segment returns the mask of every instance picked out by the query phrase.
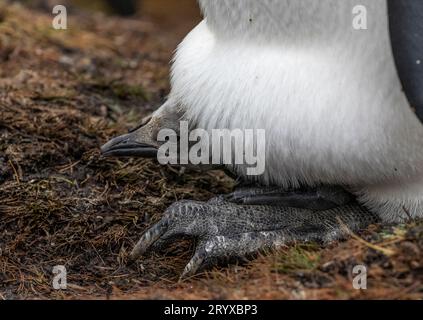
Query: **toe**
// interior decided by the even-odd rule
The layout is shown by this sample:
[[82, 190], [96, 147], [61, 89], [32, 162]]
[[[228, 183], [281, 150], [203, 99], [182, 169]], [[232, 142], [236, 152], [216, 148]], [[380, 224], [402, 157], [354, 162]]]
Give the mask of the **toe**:
[[196, 252], [189, 262], [186, 266], [180, 277], [180, 281], [181, 280], [185, 279], [194, 275], [202, 268], [204, 261], [205, 256], [205, 252], [201, 250], [197, 250]]
[[166, 219], [162, 219], [162, 220], [154, 225], [144, 233], [136, 245], [133, 249], [130, 255], [130, 260], [135, 261], [141, 256], [158, 240], [165, 234], [168, 229], [168, 223]]

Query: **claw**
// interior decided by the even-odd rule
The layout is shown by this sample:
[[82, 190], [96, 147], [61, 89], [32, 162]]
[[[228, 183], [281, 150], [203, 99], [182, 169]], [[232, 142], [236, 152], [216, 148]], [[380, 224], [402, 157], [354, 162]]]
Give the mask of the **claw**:
[[132, 251], [130, 255], [130, 260], [135, 261], [144, 254], [168, 229], [168, 224], [166, 220], [162, 220], [157, 223], [152, 227], [145, 232], [135, 246]]
[[184, 269], [179, 279], [180, 281], [196, 274], [201, 267], [202, 267], [205, 260], [206, 254], [206, 253], [203, 247], [202, 246], [197, 249], [195, 253], [189, 262]]

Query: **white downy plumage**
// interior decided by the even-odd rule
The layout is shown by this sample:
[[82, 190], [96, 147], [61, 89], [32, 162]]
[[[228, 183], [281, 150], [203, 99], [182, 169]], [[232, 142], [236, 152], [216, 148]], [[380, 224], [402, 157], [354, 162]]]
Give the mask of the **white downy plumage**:
[[[199, 0], [205, 19], [186, 38], [180, 45], [175, 56], [172, 71], [172, 87], [168, 103], [180, 106], [194, 125], [201, 128], [266, 129], [266, 172], [259, 178], [262, 183], [284, 186], [327, 184], [348, 186], [359, 196], [359, 200], [370, 209], [378, 213], [385, 222], [398, 222], [413, 217], [423, 217], [423, 126], [413, 113], [402, 90], [395, 67], [389, 37], [386, 0]], [[361, 4], [367, 8], [368, 30], [354, 30], [353, 25], [353, 7]], [[237, 166], [238, 173], [245, 174], [245, 167]]]

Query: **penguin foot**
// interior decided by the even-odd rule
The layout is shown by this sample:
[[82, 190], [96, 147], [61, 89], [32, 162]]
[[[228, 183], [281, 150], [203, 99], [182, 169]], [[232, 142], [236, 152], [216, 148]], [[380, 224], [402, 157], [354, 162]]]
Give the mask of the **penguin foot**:
[[[242, 189], [230, 195], [217, 197], [205, 202], [183, 200], [172, 204], [165, 212], [161, 220], [145, 232], [131, 253], [130, 257], [132, 261], [137, 259], [148, 251], [155, 251], [163, 247], [181, 237], [193, 237], [197, 242], [195, 253], [183, 271], [181, 278], [193, 275], [199, 271], [219, 264], [237, 260], [251, 259], [258, 253], [279, 248], [297, 242], [316, 242], [324, 244], [344, 238], [351, 232], [359, 230], [373, 223], [378, 222], [378, 217], [365, 209], [355, 202], [347, 199], [345, 191], [330, 189], [323, 189], [329, 194], [329, 200], [325, 198], [325, 194], [319, 189], [309, 190], [300, 196], [302, 200], [308, 198], [312, 204], [305, 208], [286, 206], [285, 204], [300, 206], [301, 202], [294, 201], [294, 193], [284, 192], [277, 189]], [[275, 201], [276, 195], [281, 195], [281, 200]], [[345, 201], [340, 200], [343, 196]], [[337, 197], [333, 198], [334, 193]]]

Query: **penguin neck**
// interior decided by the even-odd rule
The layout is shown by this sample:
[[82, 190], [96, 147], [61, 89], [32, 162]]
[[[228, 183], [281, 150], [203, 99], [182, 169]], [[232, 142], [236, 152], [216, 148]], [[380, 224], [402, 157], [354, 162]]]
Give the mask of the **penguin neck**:
[[369, 25], [376, 33], [387, 26], [386, 11], [387, 13], [386, 0], [362, 0], [359, 4], [357, 0], [258, 0], [221, 0], [217, 1], [199, 0], [200, 5], [207, 24], [209, 28], [219, 40], [238, 41], [243, 41], [251, 43], [306, 44], [315, 43], [322, 46], [328, 42], [350, 41], [349, 36], [356, 31], [353, 27], [353, 8], [358, 5], [364, 5], [368, 10]]

